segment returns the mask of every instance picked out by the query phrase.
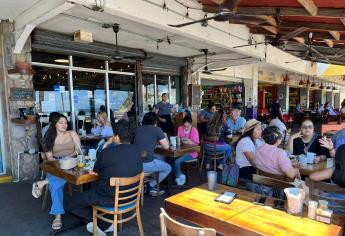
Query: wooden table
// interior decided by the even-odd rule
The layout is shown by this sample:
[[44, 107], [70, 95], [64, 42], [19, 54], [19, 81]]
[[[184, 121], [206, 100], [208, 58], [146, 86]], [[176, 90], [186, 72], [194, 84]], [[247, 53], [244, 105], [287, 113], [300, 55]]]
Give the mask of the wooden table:
[[153, 151], [157, 154], [163, 155], [163, 156], [175, 158], [178, 157], [195, 152], [200, 152], [201, 149], [199, 145], [190, 145], [182, 144], [180, 148], [178, 149], [165, 149], [161, 147], [158, 147]]
[[314, 164], [300, 165], [298, 168], [300, 172], [301, 176], [302, 175], [308, 176], [313, 173], [327, 168], [327, 161], [322, 161], [322, 162]]
[[84, 136], [80, 136], [80, 140], [83, 141], [97, 141], [102, 139], [102, 136], [100, 135], [88, 135]]
[[81, 168], [76, 168], [69, 170], [64, 170], [59, 167], [60, 165], [58, 161], [53, 161], [51, 162], [45, 162], [40, 165], [41, 169], [45, 172], [61, 178], [72, 184], [76, 185], [80, 185], [98, 180], [98, 176], [97, 175], [91, 174], [86, 170]]
[[[217, 232], [226, 236], [235, 235], [247, 236], [258, 235], [270, 235], [274, 236], [287, 235], [311, 236], [320, 235], [330, 235], [334, 236], [342, 234], [344, 221], [338, 216], [333, 217], [335, 224], [329, 225], [308, 219], [290, 215], [284, 211], [276, 210], [270, 207], [260, 206], [253, 204], [252, 202], [257, 194], [243, 190], [221, 185], [217, 185], [217, 192], [213, 192], [207, 191], [206, 186], [202, 186], [194, 188], [165, 199], [165, 209], [172, 218], [180, 217], [203, 227], [214, 228]], [[237, 198], [230, 204], [219, 203], [213, 200], [223, 191], [229, 191], [237, 193]], [[274, 198], [267, 197], [266, 205], [272, 206]], [[306, 210], [303, 215], [306, 215]]]

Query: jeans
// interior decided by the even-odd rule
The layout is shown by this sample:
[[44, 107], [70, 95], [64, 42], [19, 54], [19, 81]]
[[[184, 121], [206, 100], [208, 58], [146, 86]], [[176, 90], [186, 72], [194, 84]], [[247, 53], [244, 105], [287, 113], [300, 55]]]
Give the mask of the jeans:
[[[143, 171], [146, 173], [155, 172], [159, 172], [159, 182], [163, 181], [169, 174], [171, 171], [171, 166], [167, 163], [163, 161], [156, 159], [154, 159], [150, 162], [144, 162], [143, 165]], [[151, 187], [155, 187], [156, 185], [156, 180], [152, 180], [154, 181], [149, 182], [149, 184]]]
[[[92, 215], [92, 206], [94, 205], [106, 207], [114, 207], [114, 197], [109, 197], [101, 195], [94, 189], [89, 190], [81, 193], [78, 193], [66, 200], [65, 208], [67, 212], [70, 212], [82, 218], [87, 220], [89, 222], [93, 222]], [[103, 220], [98, 219], [97, 224], [100, 229], [104, 231], [111, 225]], [[113, 215], [105, 215], [105, 217], [109, 219], [113, 219]]]
[[182, 156], [176, 159], [174, 163], [175, 175], [176, 179], [177, 178], [181, 175], [181, 163], [188, 161], [193, 160], [193, 157], [189, 154]]
[[65, 212], [63, 206], [63, 196], [64, 192], [63, 192], [66, 181], [53, 175], [49, 174], [46, 176], [48, 177], [49, 187], [51, 193], [52, 205], [51, 209], [50, 214], [54, 215], [58, 215], [66, 213]]
[[[231, 149], [230, 145], [228, 144], [224, 144], [222, 145], [216, 145], [216, 152], [224, 152], [225, 154], [225, 159], [221, 160], [221, 164], [224, 164], [224, 161], [228, 161], [230, 159]], [[213, 144], [206, 144], [205, 147], [206, 150], [213, 150]], [[205, 162], [206, 164], [210, 164], [210, 158], [207, 156], [206, 155]]]

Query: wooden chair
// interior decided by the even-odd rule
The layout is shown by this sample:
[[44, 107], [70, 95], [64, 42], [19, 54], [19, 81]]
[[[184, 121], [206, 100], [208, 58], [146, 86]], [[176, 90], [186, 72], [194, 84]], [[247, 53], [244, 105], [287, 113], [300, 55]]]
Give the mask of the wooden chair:
[[[110, 178], [110, 186], [115, 187], [114, 203], [114, 207], [93, 206], [93, 235], [96, 236], [97, 234], [97, 220], [99, 219], [114, 225], [114, 230], [113, 235], [116, 236], [117, 234], [117, 224], [120, 224], [120, 228], [121, 230], [122, 223], [126, 222], [136, 217], [139, 230], [140, 236], [144, 235], [140, 214], [140, 197], [142, 190], [144, 175], [145, 174], [142, 172], [136, 176], [125, 178]], [[113, 219], [109, 219], [103, 216], [107, 215], [113, 215]], [[122, 216], [126, 213], [133, 213], [129, 216], [124, 217]], [[129, 189], [124, 190], [123, 187], [127, 187]], [[123, 201], [127, 201], [124, 204]]]
[[294, 187], [291, 183], [281, 180], [278, 179], [265, 176], [256, 174], [253, 174], [253, 182], [259, 184], [265, 185], [266, 186], [275, 188], [280, 189], [282, 189], [290, 187]]
[[[218, 170], [217, 169], [217, 161], [224, 159], [225, 159], [225, 153], [224, 151], [220, 152], [221, 151], [216, 151], [216, 146], [218, 139], [218, 137], [209, 137], [203, 136], [202, 139], [201, 144], [203, 153], [202, 154], [202, 158], [200, 167], [200, 171], [202, 171], [203, 165], [205, 158], [209, 158], [214, 165], [214, 171]], [[207, 144], [207, 149], [206, 147]]]
[[214, 229], [206, 228], [201, 228], [189, 226], [178, 222], [173, 219], [167, 215], [163, 208], [160, 208], [161, 212], [160, 216], [161, 232], [161, 236], [168, 236], [168, 230], [172, 235], [185, 236], [216, 236], [216, 232]]
[[345, 195], [345, 188], [340, 187], [337, 185], [320, 181], [313, 181], [308, 178], [306, 178], [306, 183], [308, 187], [309, 185], [309, 197], [313, 200], [325, 200], [334, 202], [338, 205], [329, 207], [333, 209], [345, 210], [345, 199], [342, 199], [330, 197], [322, 195], [320, 194], [323, 192], [336, 193]]
[[262, 176], [271, 178], [277, 180], [279, 180], [284, 182], [288, 182], [289, 183], [294, 181], [294, 180], [284, 175], [278, 175], [262, 171], [262, 170], [257, 169], [256, 172], [256, 174]]
[[[160, 189], [159, 176], [159, 172], [152, 172], [148, 173], [144, 173], [144, 178], [143, 183], [144, 181], [144, 186], [150, 182], [154, 180], [156, 180], [157, 192], [159, 193]], [[143, 206], [144, 202], [144, 188], [142, 188], [141, 195], [141, 206]], [[159, 195], [158, 193], [156, 197], [159, 198]]]

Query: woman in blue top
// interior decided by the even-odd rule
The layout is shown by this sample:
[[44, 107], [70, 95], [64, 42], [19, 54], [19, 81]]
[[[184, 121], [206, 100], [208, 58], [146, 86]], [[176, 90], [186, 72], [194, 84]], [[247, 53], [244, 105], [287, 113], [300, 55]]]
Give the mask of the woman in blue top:
[[91, 133], [95, 135], [100, 135], [104, 138], [112, 137], [113, 135], [113, 131], [110, 123], [108, 120], [108, 118], [106, 112], [100, 111], [99, 113], [98, 111], [95, 127], [91, 129]]
[[[344, 159], [345, 153], [345, 144], [343, 144], [337, 149], [335, 157], [335, 167], [331, 168], [327, 168], [323, 170], [314, 173], [309, 176], [309, 178], [313, 181], [321, 181], [331, 179], [331, 182], [343, 188], [345, 188], [345, 157]], [[328, 197], [330, 197], [340, 199], [345, 199], [345, 194], [334, 193], [328, 192], [328, 193], [321, 194]], [[335, 205], [334, 203], [330, 202], [330, 206]], [[344, 210], [338, 213], [340, 213], [344, 214]]]

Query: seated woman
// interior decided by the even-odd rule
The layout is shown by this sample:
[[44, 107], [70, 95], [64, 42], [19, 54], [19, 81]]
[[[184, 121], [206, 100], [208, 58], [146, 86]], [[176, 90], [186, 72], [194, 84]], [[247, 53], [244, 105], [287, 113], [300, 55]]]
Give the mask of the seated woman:
[[326, 102], [324, 105], [324, 109], [328, 114], [328, 115], [332, 116], [336, 116], [337, 114], [331, 106], [329, 102]]
[[255, 172], [256, 163], [255, 158], [255, 154], [257, 147], [262, 145], [263, 143], [261, 140], [262, 131], [262, 127], [260, 122], [254, 119], [250, 119], [252, 120], [247, 121], [245, 126], [244, 131], [237, 144], [236, 149], [236, 163], [240, 166], [239, 173], [239, 178], [247, 179], [252, 181], [252, 176]]
[[[226, 132], [228, 129], [228, 127], [225, 120], [224, 114], [222, 110], [216, 112], [209, 122], [208, 122], [206, 130], [205, 143], [205, 151], [210, 151], [210, 150], [218, 152], [224, 152], [225, 154], [225, 158], [219, 163], [218, 168], [222, 170], [223, 168], [223, 164], [228, 160], [229, 160], [231, 152], [231, 147], [225, 141]], [[206, 165], [206, 169], [210, 169], [210, 159], [206, 157], [205, 160]], [[215, 145], [215, 151], [214, 148], [214, 143]]]
[[[343, 188], [345, 188], [345, 157], [344, 159], [345, 153], [345, 144], [342, 144], [337, 150], [335, 156], [335, 167], [329, 168], [316, 172], [312, 173], [309, 177], [312, 181], [321, 181], [331, 179], [331, 182]], [[340, 199], [345, 199], [345, 194], [333, 193], [330, 192], [326, 193], [320, 194], [329, 197]], [[330, 206], [335, 205], [334, 203], [330, 202]], [[342, 211], [338, 213], [344, 214], [344, 212]]]
[[91, 133], [95, 135], [100, 135], [105, 138], [112, 137], [113, 135], [113, 131], [110, 123], [108, 120], [106, 112], [100, 111], [97, 115], [97, 120], [95, 124], [94, 128], [91, 129]]
[[329, 139], [316, 134], [315, 135], [313, 122], [310, 120], [306, 120], [302, 122], [300, 132], [290, 136], [287, 147], [287, 150], [294, 155], [307, 154], [305, 153], [310, 152], [315, 153], [316, 157], [315, 159], [315, 163], [326, 160], [327, 157], [335, 157], [335, 149], [332, 141]]
[[[182, 143], [192, 145], [198, 145], [199, 143], [199, 137], [198, 130], [194, 127], [192, 127], [192, 118], [188, 115], [186, 115], [183, 120], [183, 126], [178, 127], [178, 132], [177, 136], [181, 139]], [[177, 185], [184, 185], [186, 180], [186, 176], [182, 173], [181, 172], [181, 163], [192, 160], [198, 157], [198, 152], [194, 152], [190, 154], [187, 154], [176, 159], [174, 163], [176, 181]]]
[[266, 143], [256, 149], [255, 157], [256, 167], [264, 172], [273, 174], [278, 175], [284, 175], [292, 179], [296, 177], [300, 178], [299, 169], [294, 166], [298, 163], [292, 163], [289, 158], [286, 151], [278, 147], [282, 141], [283, 138], [278, 128], [273, 126], [274, 127], [269, 127], [265, 129], [262, 133], [263, 139]]
[[[80, 141], [79, 137], [75, 131], [67, 131], [68, 124], [67, 123], [67, 118], [61, 114], [57, 114], [52, 120], [50, 127], [47, 132], [43, 145], [43, 151], [48, 161], [55, 161], [62, 158], [67, 156], [72, 157], [78, 155], [81, 149], [80, 146]], [[63, 201], [63, 189], [66, 182], [65, 180], [50, 174], [46, 175], [48, 180], [39, 181], [36, 185], [41, 194], [42, 189], [45, 184], [49, 183], [49, 188], [51, 193], [52, 205], [51, 209], [50, 214], [55, 215], [55, 219], [53, 221], [52, 228], [55, 230], [61, 229], [62, 225], [61, 215], [64, 214]]]

